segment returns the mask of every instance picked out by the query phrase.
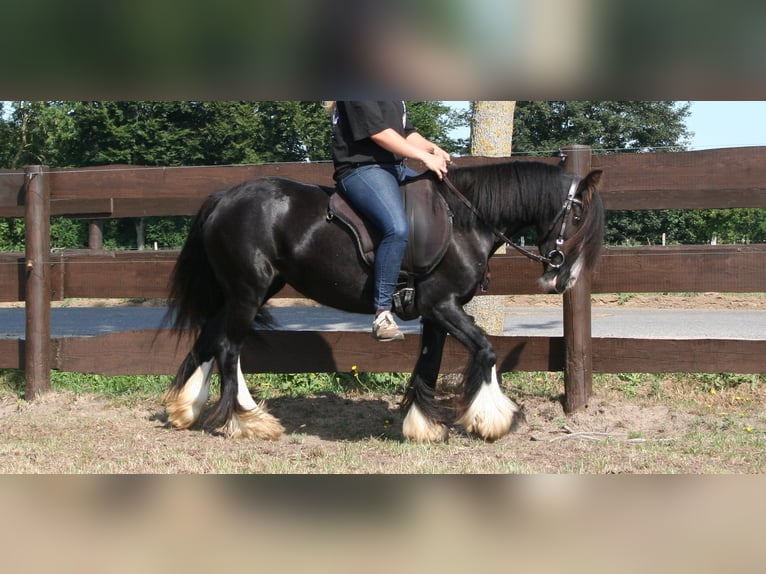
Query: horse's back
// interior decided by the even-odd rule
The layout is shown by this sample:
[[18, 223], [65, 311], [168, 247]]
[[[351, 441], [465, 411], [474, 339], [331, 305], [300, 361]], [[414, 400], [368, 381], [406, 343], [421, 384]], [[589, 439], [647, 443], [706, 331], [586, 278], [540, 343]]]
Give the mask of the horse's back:
[[238, 233], [246, 228], [256, 228], [278, 233], [281, 222], [285, 225], [299, 225], [306, 220], [324, 216], [331, 188], [278, 176], [267, 176], [246, 181], [220, 193], [220, 198], [208, 224], [212, 227], [227, 229], [229, 234]]

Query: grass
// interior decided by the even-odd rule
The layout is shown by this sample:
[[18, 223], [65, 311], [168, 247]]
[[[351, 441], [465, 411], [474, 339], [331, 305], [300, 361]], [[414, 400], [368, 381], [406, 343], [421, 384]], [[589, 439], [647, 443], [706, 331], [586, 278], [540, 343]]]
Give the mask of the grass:
[[[362, 373], [353, 365], [351, 371], [346, 373], [245, 374], [248, 386], [264, 399], [280, 397], [300, 398], [325, 393], [341, 394], [356, 391], [383, 393], [395, 393], [403, 390], [409, 375], [405, 373]], [[123, 399], [148, 398], [163, 394], [170, 384], [173, 377], [169, 375], [113, 376], [69, 372], [51, 371], [51, 390], [68, 392], [78, 395], [89, 393], [100, 395], [112, 399]], [[13, 394], [22, 399], [24, 392], [24, 378], [23, 371], [0, 368], [0, 394]], [[217, 384], [218, 376], [214, 375], [213, 384]]]
[[267, 399], [286, 396], [292, 398], [298, 398], [325, 393], [341, 394], [353, 391], [384, 393], [394, 393], [402, 391], [409, 377], [408, 373], [361, 373], [354, 364], [349, 372], [321, 373], [269, 374], [256, 374], [246, 375], [246, 379], [250, 387], [255, 389], [262, 398]]

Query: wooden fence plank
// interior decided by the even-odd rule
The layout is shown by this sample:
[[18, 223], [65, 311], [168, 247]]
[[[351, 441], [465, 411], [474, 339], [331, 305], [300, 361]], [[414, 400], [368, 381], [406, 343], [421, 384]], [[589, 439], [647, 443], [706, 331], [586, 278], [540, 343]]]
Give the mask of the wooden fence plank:
[[766, 147], [748, 147], [687, 152], [639, 154], [606, 154], [593, 156], [593, 167], [603, 169], [605, 173], [602, 192], [605, 208], [612, 210], [668, 209], [702, 209], [748, 207], [766, 207]]
[[[710, 291], [739, 293], [766, 292], [766, 245], [751, 245], [725, 246], [676, 246], [672, 247], [606, 248], [593, 278], [592, 293], [706, 292]], [[101, 297], [108, 298], [125, 298], [134, 297], [163, 298], [167, 296], [167, 285], [178, 251], [93, 252], [86, 250], [68, 250], [51, 255], [51, 286], [53, 299]], [[495, 255], [490, 262], [491, 278], [487, 295], [539, 294], [537, 282], [542, 267], [519, 254]], [[24, 284], [23, 253], [0, 254], [0, 301], [23, 301]], [[277, 297], [299, 297], [303, 295], [287, 286]]]
[[253, 178], [265, 176], [286, 176], [309, 182], [333, 185], [331, 164], [314, 162], [233, 166], [173, 167], [107, 166], [84, 168], [51, 170], [51, 180], [54, 200], [70, 199], [89, 199], [95, 197], [106, 197], [126, 199], [135, 198], [150, 201], [154, 198], [203, 198], [216, 191], [230, 187]]
[[[740, 148], [668, 153], [593, 155], [592, 167], [606, 170], [602, 192], [606, 209], [613, 210], [659, 209], [704, 209], [738, 207], [766, 207], [766, 147]], [[100, 216], [105, 213], [104, 201], [114, 201], [113, 217], [189, 215], [194, 212], [203, 198], [215, 191], [260, 176], [279, 175], [319, 184], [332, 185], [332, 165], [326, 162], [249, 165], [243, 166], [177, 167], [105, 166], [85, 168], [59, 168], [50, 170], [53, 213], [64, 214], [69, 208], [78, 214], [92, 213]], [[0, 169], [0, 217], [23, 217], [23, 208], [19, 203], [19, 191], [23, 183], [23, 175], [15, 172], [5, 175]], [[457, 165], [472, 165], [509, 160], [505, 158], [454, 158]], [[558, 164], [559, 158], [510, 158], [514, 161], [541, 161]]]
[[[420, 335], [410, 335], [400, 344], [387, 346], [385, 350], [365, 332], [307, 331], [261, 331], [248, 337], [242, 355], [242, 370], [249, 373], [262, 372], [281, 373], [304, 372], [349, 372], [355, 364], [361, 372], [409, 372], [414, 367], [419, 351]], [[170, 331], [141, 330], [86, 337], [67, 337], [56, 340], [52, 367], [64, 371], [94, 373], [108, 375], [173, 374], [194, 342], [186, 336], [179, 343]], [[561, 370], [563, 366], [563, 338], [493, 336], [489, 339], [496, 348], [499, 371], [522, 370]], [[462, 372], [468, 361], [467, 351], [452, 338], [448, 338], [443, 357], [442, 372]]]
[[24, 217], [23, 192], [25, 175], [23, 171], [15, 170], [0, 169], [0, 217]]
[[25, 282], [24, 253], [0, 253], [0, 302], [5, 302], [24, 301], [24, 296]]
[[[248, 373], [263, 372], [289, 373], [296, 372], [348, 372], [354, 364], [362, 372], [410, 372], [416, 362], [420, 335], [409, 335], [401, 345], [387, 346], [385, 350], [365, 332], [264, 331], [249, 338], [244, 349], [242, 359], [243, 370]], [[593, 373], [639, 372], [643, 373], [684, 372], [711, 373], [766, 373], [766, 342], [729, 339], [649, 339], [593, 338]], [[87, 337], [69, 337], [55, 340], [51, 367], [58, 370], [109, 375], [174, 374], [192, 344], [191, 339], [185, 338], [178, 344], [169, 331], [142, 330]], [[511, 337], [491, 336], [490, 340], [498, 354], [498, 371], [562, 371], [564, 366], [564, 341], [562, 337]], [[468, 359], [466, 350], [449, 337], [445, 350], [442, 372], [462, 372]], [[23, 341], [0, 340], [0, 368], [20, 368], [23, 363]]]
[[766, 373], [766, 341], [739, 340], [733, 339], [646, 339], [598, 338], [593, 340], [594, 355], [593, 359], [595, 371], [603, 373], [635, 372], [640, 373], [684, 372], [705, 373], [721, 373], [725, 372], [747, 374]]
[[606, 248], [594, 275], [592, 292], [597, 293], [634, 292], [735, 292], [739, 293], [754, 292], [766, 292], [766, 245], [698, 246], [619, 248]]
[[54, 299], [77, 298], [129, 298], [133, 297], [156, 298], [163, 298], [168, 296], [168, 283], [178, 252], [174, 251], [107, 251], [91, 252], [87, 250], [75, 250], [62, 252], [52, 255], [53, 280], [52, 287]]
[[20, 339], [0, 339], [0, 369], [24, 369], [25, 362], [24, 345], [24, 341]]

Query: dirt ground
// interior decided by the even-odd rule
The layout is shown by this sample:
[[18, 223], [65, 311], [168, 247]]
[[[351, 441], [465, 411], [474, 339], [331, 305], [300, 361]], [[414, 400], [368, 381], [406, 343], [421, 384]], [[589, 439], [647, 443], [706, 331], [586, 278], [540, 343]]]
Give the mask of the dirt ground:
[[401, 397], [351, 393], [343, 396], [331, 394], [304, 398], [279, 398], [268, 401], [269, 411], [279, 417], [287, 432], [276, 442], [255, 439], [231, 440], [213, 432], [168, 429], [160, 400], [144, 399], [129, 405], [94, 396], [52, 392], [29, 404], [7, 396], [0, 400], [0, 473], [13, 473], [409, 473], [576, 473], [599, 474], [628, 473], [762, 473], [766, 468], [764, 449], [766, 414], [761, 391], [742, 387], [695, 405], [679, 406], [677, 400], [650, 400], [640, 396], [631, 398], [602, 387], [585, 410], [566, 417], [555, 397], [530, 397], [510, 387], [508, 394], [524, 407], [526, 421], [519, 430], [494, 443], [486, 443], [453, 428], [447, 444], [413, 444], [403, 440], [397, 404]]
[[[447, 443], [435, 445], [412, 444], [403, 440], [398, 404], [402, 396], [355, 392], [300, 398], [274, 398], [266, 405], [287, 429], [280, 441], [230, 440], [217, 433], [198, 430], [179, 431], [168, 428], [161, 397], [111, 400], [100, 396], [52, 392], [29, 404], [9, 394], [0, 397], [0, 473], [527, 473], [758, 473], [766, 471], [766, 394], [757, 375], [719, 384], [713, 377], [691, 383], [676, 378], [637, 375], [594, 382], [595, 395], [585, 410], [565, 416], [555, 381], [549, 395], [529, 394], [504, 378], [505, 392], [523, 407], [526, 421], [516, 432], [494, 443], [485, 443], [454, 428]], [[709, 293], [694, 295], [594, 296], [593, 306], [759, 309], [766, 308], [766, 298], [760, 295], [727, 295]], [[559, 298], [536, 297], [509, 297], [509, 305], [556, 305]], [[455, 380], [445, 376], [439, 387], [448, 394], [455, 390]], [[102, 305], [135, 304], [108, 300], [95, 302]]]

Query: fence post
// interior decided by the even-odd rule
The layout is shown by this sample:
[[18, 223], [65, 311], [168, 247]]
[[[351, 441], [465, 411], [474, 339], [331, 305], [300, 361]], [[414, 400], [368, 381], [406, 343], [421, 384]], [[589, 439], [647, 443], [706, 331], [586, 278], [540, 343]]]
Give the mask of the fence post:
[[50, 186], [47, 166], [28, 166], [25, 170], [25, 254], [26, 258], [25, 309], [26, 322], [25, 351], [25, 400], [32, 400], [39, 394], [50, 390], [51, 320], [50, 302], [51, 298], [49, 266], [50, 250]]
[[[582, 274], [575, 286], [563, 295], [563, 319], [565, 350], [565, 364], [564, 379], [565, 393], [563, 405], [565, 413], [572, 413], [586, 406], [592, 395], [592, 356], [591, 323], [591, 274]], [[572, 145], [561, 148], [564, 155], [563, 166], [566, 172], [585, 177], [591, 169], [591, 147], [586, 145]]]

